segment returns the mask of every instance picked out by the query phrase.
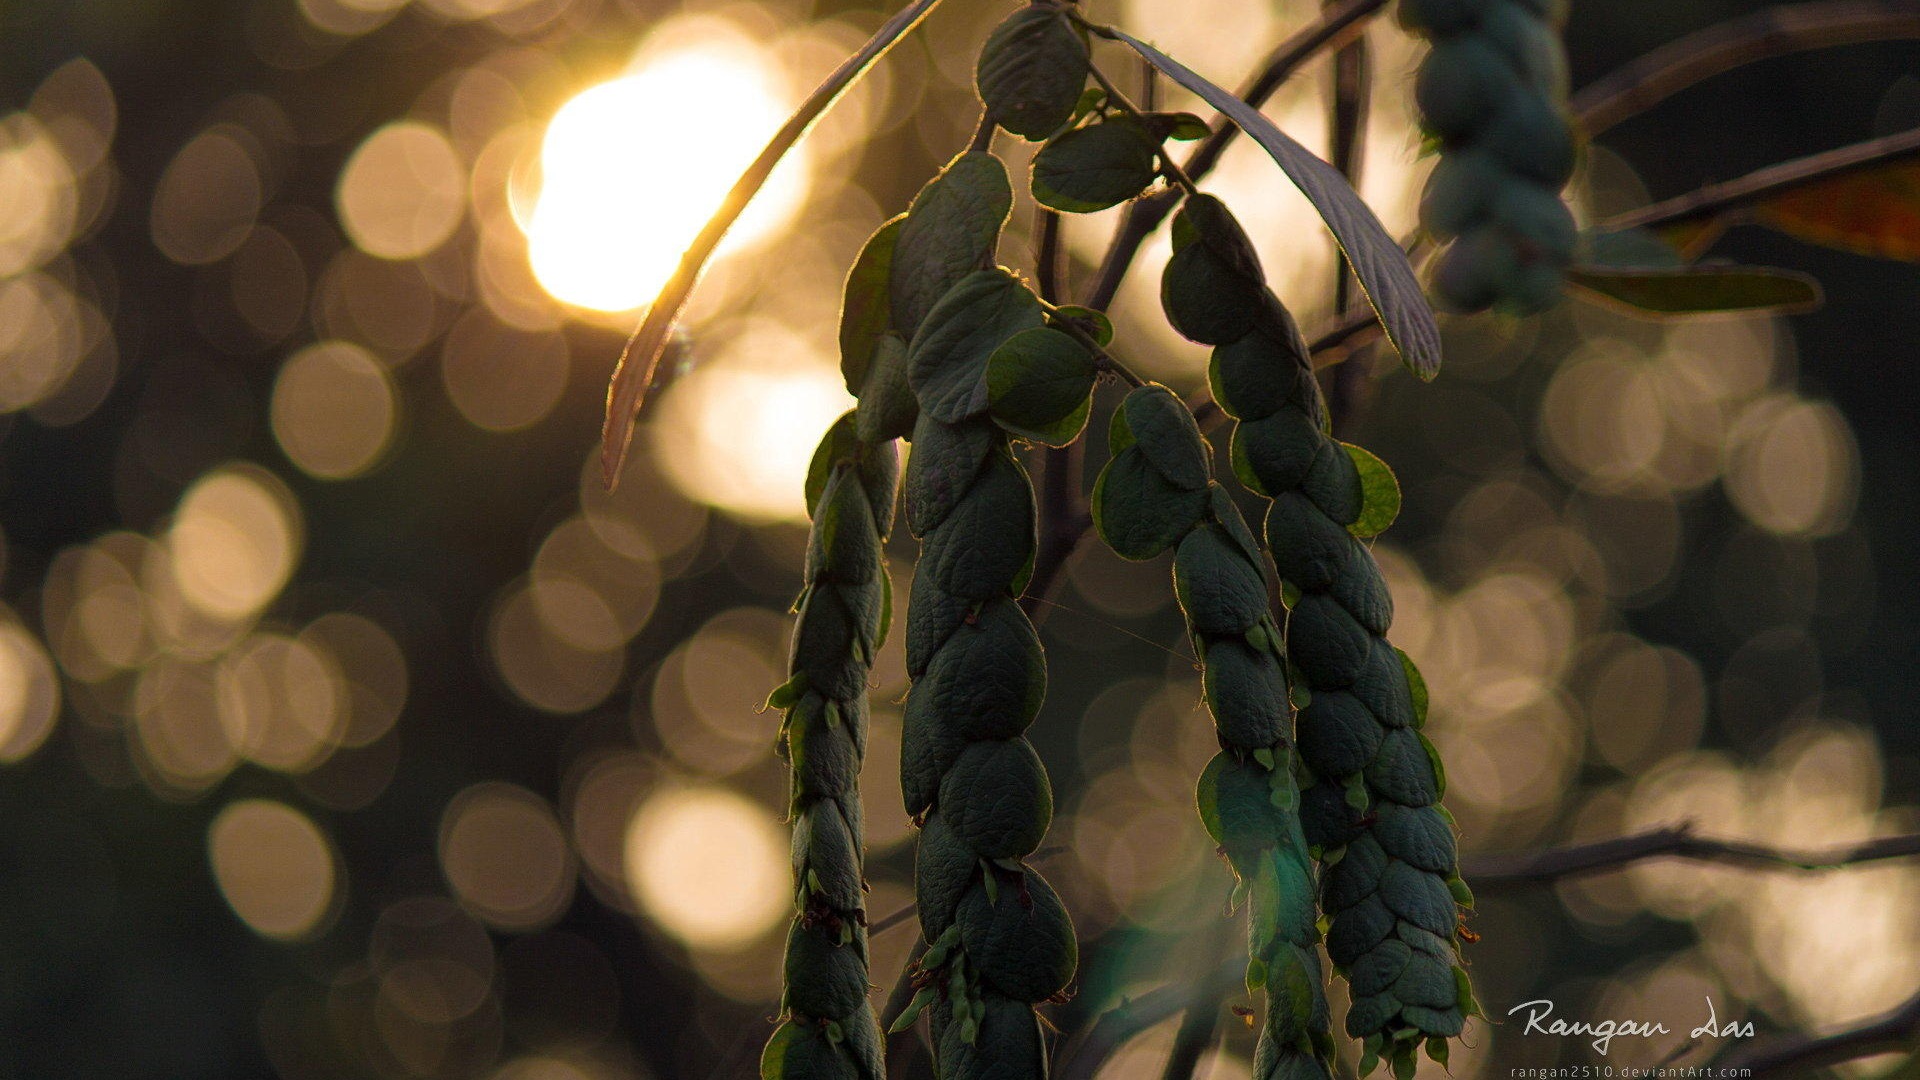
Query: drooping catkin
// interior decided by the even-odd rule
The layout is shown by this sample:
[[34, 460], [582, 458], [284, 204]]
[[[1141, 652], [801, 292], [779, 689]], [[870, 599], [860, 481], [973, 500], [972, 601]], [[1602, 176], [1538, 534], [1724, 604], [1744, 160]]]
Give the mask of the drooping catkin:
[[878, 1080], [884, 1076], [878, 1027], [868, 996], [868, 963], [859, 771], [868, 736], [867, 680], [873, 656], [885, 637], [888, 585], [880, 548], [891, 522], [899, 468], [893, 443], [867, 444], [852, 437], [853, 412], [836, 423], [817, 451], [815, 471], [827, 477], [812, 501], [813, 524], [789, 667], [791, 676], [772, 699], [786, 709], [780, 746], [792, 769], [793, 864], [798, 912], [788, 935], [782, 1021], [763, 1054], [761, 1075], [768, 1080]]
[[1365, 493], [1353, 450], [1330, 437], [1308, 351], [1290, 315], [1266, 287], [1256, 254], [1237, 224], [1217, 199], [1190, 197], [1175, 223], [1175, 252], [1163, 279], [1163, 303], [1175, 328], [1192, 340], [1215, 346], [1209, 375], [1216, 399], [1236, 422], [1230, 450], [1235, 472], [1250, 489], [1269, 499], [1264, 536], [1290, 600], [1285, 649], [1294, 677], [1299, 757], [1311, 782], [1303, 793], [1301, 816], [1306, 838], [1322, 860], [1321, 904], [1329, 919], [1328, 956], [1352, 984], [1346, 1030], [1406, 1074], [1422, 1039], [1437, 1058], [1476, 1006], [1457, 956], [1458, 902], [1471, 902], [1457, 874], [1453, 823], [1438, 803], [1444, 785], [1438, 757], [1423, 734], [1405, 658], [1386, 640], [1393, 604], [1372, 555], [1352, 530], [1365, 509]]
[[1566, 0], [1400, 0], [1400, 21], [1432, 42], [1416, 77], [1415, 98], [1423, 125], [1441, 146], [1441, 157], [1427, 183], [1421, 206], [1422, 225], [1436, 240], [1453, 241], [1434, 266], [1433, 289], [1439, 300], [1458, 311], [1479, 311], [1492, 306], [1521, 315], [1541, 311], [1557, 301], [1577, 242], [1576, 224], [1560, 193], [1575, 170], [1577, 146], [1566, 108], [1568, 69], [1559, 32], [1565, 16]]
[[903, 727], [902, 784], [907, 812], [921, 823], [915, 870], [916, 901], [928, 951], [922, 959], [915, 1013], [931, 1005], [936, 1057], [942, 1080], [1037, 1080], [1046, 1073], [1045, 1043], [1034, 1007], [1065, 989], [1077, 964], [1077, 948], [1067, 912], [1046, 880], [1023, 860], [1039, 848], [1053, 814], [1047, 770], [1024, 736], [1045, 695], [1045, 662], [1036, 632], [1017, 601], [1036, 548], [1032, 486], [991, 411], [989, 362], [1049, 331], [1040, 303], [1015, 276], [991, 263], [1012, 196], [1003, 165], [989, 153], [975, 151], [958, 157], [919, 193], [902, 227], [891, 266], [892, 320], [908, 341], [905, 371], [919, 408], [905, 483], [906, 524], [921, 543], [907, 618], [907, 670], [911, 680]]
[[1302, 830], [1289, 734], [1292, 725], [1280, 629], [1273, 615], [1259, 545], [1224, 489], [1211, 479], [1211, 455], [1187, 407], [1165, 387], [1150, 385], [1132, 391], [1113, 416], [1109, 440], [1111, 456], [1095, 487], [1096, 521], [1109, 546], [1125, 558], [1146, 560], [1174, 546], [1174, 585], [1203, 673], [1203, 693], [1222, 749], [1199, 780], [1197, 802], [1209, 833], [1224, 851], [1239, 881], [1234, 894], [1249, 906], [1249, 989], [1266, 991], [1266, 1010], [1256, 1056], [1258, 1080], [1324, 1080], [1333, 1049], [1319, 953], [1314, 868]]

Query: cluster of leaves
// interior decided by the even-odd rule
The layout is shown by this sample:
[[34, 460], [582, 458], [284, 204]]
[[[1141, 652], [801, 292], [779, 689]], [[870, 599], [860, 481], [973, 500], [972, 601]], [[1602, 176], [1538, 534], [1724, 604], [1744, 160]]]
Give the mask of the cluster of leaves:
[[1070, 442], [1086, 424], [1097, 367], [1072, 316], [1051, 310], [1015, 274], [992, 264], [1013, 195], [1003, 164], [987, 151], [969, 151], [957, 157], [917, 195], [884, 257], [888, 273], [866, 278], [867, 309], [879, 313], [904, 349], [892, 348], [917, 411], [904, 496], [908, 528], [921, 542], [907, 619], [907, 671], [912, 680], [903, 725], [902, 786], [907, 812], [922, 824], [915, 877], [916, 899], [928, 951], [919, 963], [919, 991], [901, 1024], [929, 1011], [943, 1077], [1040, 1077], [1046, 1070], [1045, 1043], [1033, 1007], [1064, 991], [1077, 965], [1077, 944], [1065, 908], [1043, 876], [1024, 861], [1039, 847], [1052, 817], [1051, 787], [1043, 764], [1023, 735], [1045, 699], [1046, 672], [1038, 636], [1019, 602], [1035, 552], [1034, 493], [1010, 441]]
[[1441, 159], [1430, 177], [1421, 204], [1421, 224], [1434, 239], [1453, 242], [1436, 263], [1433, 280], [1436, 298], [1458, 311], [1478, 311], [1493, 307], [1525, 315], [1556, 304], [1578, 240], [1574, 219], [1559, 194], [1574, 172], [1577, 144], [1566, 112], [1567, 66], [1558, 30], [1567, 6], [1559, 0], [1402, 0], [1398, 10], [1402, 23], [1433, 41], [1416, 78], [1415, 97], [1423, 124], [1441, 148]]
[[1236, 476], [1268, 504], [1264, 533], [1289, 609], [1285, 638], [1304, 792], [1299, 813], [1306, 840], [1325, 867], [1319, 901], [1329, 920], [1328, 955], [1352, 985], [1346, 1030], [1364, 1041], [1369, 1061], [1386, 1057], [1397, 1075], [1409, 1075], [1421, 1041], [1438, 1061], [1474, 1006], [1456, 951], [1457, 902], [1471, 902], [1457, 874], [1453, 824], [1438, 804], [1444, 781], [1437, 753], [1420, 732], [1425, 693], [1409, 660], [1387, 642], [1392, 600], [1364, 541], [1384, 529], [1397, 514], [1399, 495], [1390, 471], [1367, 451], [1338, 442], [1326, 433], [1326, 414], [1306, 347], [1291, 317], [1270, 292], [1247, 236], [1217, 199], [1189, 198], [1174, 226], [1175, 251], [1163, 278], [1162, 298], [1169, 320], [1185, 337], [1214, 347], [1209, 379], [1222, 409], [1235, 420], [1230, 454]]
[[[1093, 521], [1117, 555], [1141, 561], [1174, 550], [1173, 578], [1222, 750], [1198, 781], [1199, 816], [1235, 872], [1233, 906], [1249, 909], [1248, 990], [1267, 996], [1256, 1074], [1264, 1080], [1325, 1078], [1333, 1052], [1319, 946], [1352, 986], [1346, 1030], [1364, 1043], [1363, 1073], [1384, 1059], [1404, 1079], [1421, 1047], [1439, 1062], [1477, 1006], [1458, 951], [1471, 894], [1459, 877], [1440, 759], [1424, 735], [1426, 688], [1410, 660], [1387, 641], [1393, 603], [1366, 544], [1398, 515], [1398, 482], [1373, 454], [1333, 439], [1309, 350], [1233, 216], [1180, 170], [1166, 146], [1213, 135], [1197, 116], [1139, 110], [1093, 66], [1090, 35], [1122, 43], [1251, 135], [1321, 212], [1390, 342], [1419, 377], [1439, 370], [1439, 332], [1410, 263], [1344, 178], [1249, 105], [1126, 31], [1087, 23], [1070, 4], [1041, 0], [1015, 10], [988, 38], [975, 72], [984, 111], [981, 133], [865, 245], [848, 277], [840, 334], [843, 373], [859, 404], [827, 433], [807, 482], [814, 523], [789, 680], [771, 702], [787, 711], [781, 746], [793, 766], [797, 916], [789, 944], [785, 1019], [763, 1056], [763, 1077], [877, 1080], [884, 1073], [867, 987], [857, 774], [865, 743], [864, 681], [891, 606], [880, 546], [892, 525], [897, 438], [913, 442], [905, 483], [905, 521], [921, 545], [907, 618], [908, 695], [901, 766], [906, 809], [921, 828], [914, 886], [927, 949], [914, 972], [918, 992], [895, 1029], [930, 1015], [941, 1077], [1040, 1078], [1048, 1065], [1037, 1005], [1063, 994], [1078, 964], [1072, 926], [1058, 896], [1029, 864], [1053, 816], [1048, 772], [1024, 736], [1046, 695], [1045, 655], [1019, 600], [1034, 571], [1037, 511], [1019, 445], [1069, 446], [1085, 432], [1103, 372], [1135, 383], [1108, 426], [1109, 458], [1093, 491]], [[1432, 39], [1415, 91], [1440, 157], [1421, 207], [1427, 234], [1444, 243], [1432, 287], [1449, 307], [1531, 313], [1557, 301], [1563, 284], [1651, 313], [1792, 308], [1819, 298], [1810, 281], [1787, 271], [1692, 264], [1728, 219], [1724, 207], [1813, 240], [1884, 254], [1915, 251], [1906, 234], [1832, 207], [1872, 206], [1920, 152], [1819, 163], [1816, 180], [1758, 176], [1737, 192], [1578, 237], [1560, 194], [1575, 161], [1556, 0], [1401, 0], [1402, 23]], [[1090, 213], [1132, 201], [1164, 182], [1182, 194], [1161, 301], [1176, 331], [1212, 348], [1210, 390], [1232, 424], [1231, 471], [1267, 508], [1259, 536], [1212, 472], [1213, 452], [1186, 404], [1165, 387], [1139, 383], [1108, 352], [1115, 330], [1101, 311], [1050, 303], [994, 259], [1014, 194], [989, 138], [995, 127], [1038, 144], [1027, 189], [1050, 212]], [[634, 338], [648, 363], [713, 242], [805, 124], [939, 0], [914, 0], [824, 84], [750, 171]], [[608, 464], [614, 467], [641, 387], [624, 364], [609, 405]]]
[[1197, 800], [1202, 820], [1235, 871], [1234, 907], [1244, 900], [1249, 908], [1248, 992], [1266, 992], [1267, 1010], [1257, 1053], [1257, 1077], [1328, 1078], [1332, 1047], [1321, 965], [1313, 864], [1302, 829], [1290, 741], [1292, 727], [1282, 633], [1270, 605], [1264, 554], [1228, 492], [1211, 477], [1212, 454], [1183, 401], [1162, 386], [1150, 385], [1133, 391], [1114, 414], [1109, 433], [1110, 458], [1095, 487], [1095, 515], [1103, 540], [1124, 559], [1149, 559], [1174, 546], [1174, 585], [1203, 674], [1203, 693], [1223, 749], [1199, 779]]

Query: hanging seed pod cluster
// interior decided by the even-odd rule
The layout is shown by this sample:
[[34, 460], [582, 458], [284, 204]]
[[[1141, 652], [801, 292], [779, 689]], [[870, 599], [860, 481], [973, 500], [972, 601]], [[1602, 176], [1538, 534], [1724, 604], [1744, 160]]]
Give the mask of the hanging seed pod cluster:
[[1421, 732], [1425, 696], [1409, 663], [1386, 639], [1393, 607], [1378, 568], [1362, 540], [1383, 530], [1397, 511], [1397, 488], [1378, 459], [1326, 435], [1324, 407], [1305, 346], [1289, 314], [1267, 288], [1255, 252], [1236, 222], [1217, 200], [1203, 196], [1188, 200], [1174, 226], [1175, 253], [1165, 272], [1162, 295], [1168, 318], [1184, 337], [1215, 347], [1209, 374], [1217, 400], [1236, 422], [1230, 452], [1236, 474], [1252, 490], [1270, 500], [1264, 534], [1289, 599], [1286, 652], [1293, 671], [1299, 757], [1311, 781], [1300, 809], [1306, 839], [1322, 856], [1321, 905], [1329, 920], [1328, 955], [1352, 983], [1346, 1030], [1407, 1076], [1422, 1040], [1439, 1061], [1475, 1006], [1456, 952], [1459, 903], [1471, 901], [1457, 875], [1453, 825], [1439, 804], [1443, 779], [1437, 755]]
[[1233, 897], [1248, 907], [1248, 990], [1266, 993], [1266, 1013], [1256, 1056], [1256, 1078], [1302, 1080], [1328, 1077], [1333, 1050], [1320, 958], [1314, 868], [1301, 827], [1289, 735], [1292, 725], [1280, 628], [1273, 617], [1260, 546], [1226, 491], [1211, 479], [1211, 454], [1185, 404], [1162, 386], [1133, 390], [1113, 416], [1109, 437], [1110, 458], [1095, 487], [1095, 522], [1108, 545], [1123, 558], [1146, 560], [1174, 547], [1174, 585], [1203, 674], [1203, 691], [1222, 749], [1199, 780], [1197, 802], [1209, 833], [1227, 856], [1238, 881]]
[[1400, 0], [1400, 22], [1433, 43], [1416, 76], [1415, 97], [1423, 125], [1439, 143], [1442, 155], [1428, 182], [1421, 204], [1422, 227], [1437, 240], [1452, 242], [1433, 268], [1433, 289], [1439, 301], [1461, 312], [1494, 308], [1518, 314], [1533, 314], [1557, 303], [1576, 245], [1578, 229], [1560, 194], [1575, 169], [1577, 147], [1565, 106], [1568, 74], [1559, 28], [1565, 17], [1566, 0]]
[[[763, 1077], [832, 1080], [883, 1080], [880, 1032], [868, 997], [869, 975], [859, 774], [868, 741], [867, 685], [874, 655], [886, 640], [891, 612], [891, 585], [881, 548], [892, 527], [900, 475], [895, 440], [901, 432], [901, 418], [881, 415], [889, 369], [899, 367], [898, 341], [862, 327], [868, 313], [850, 302], [842, 324], [843, 368], [849, 388], [862, 394], [862, 407], [839, 418], [822, 440], [809, 467], [807, 498], [813, 521], [791, 646], [790, 677], [768, 701], [785, 712], [778, 747], [791, 768], [794, 876], [798, 913], [790, 929], [785, 964], [784, 1018], [762, 1054]], [[854, 295], [864, 274], [857, 265], [848, 292]], [[875, 241], [891, 235], [889, 224]]]
[[[1086, 24], [1069, 4], [1021, 5], [988, 36], [975, 72], [984, 115], [977, 137], [865, 244], [847, 278], [840, 329], [843, 376], [859, 404], [831, 428], [815, 457], [806, 492], [814, 521], [788, 681], [773, 696], [786, 715], [781, 745], [792, 766], [796, 901], [782, 1020], [762, 1059], [762, 1080], [882, 1080], [882, 1043], [870, 1004], [857, 778], [866, 742], [866, 682], [892, 606], [882, 546], [892, 526], [897, 439], [912, 443], [903, 484], [905, 525], [920, 544], [905, 621], [907, 694], [900, 768], [905, 809], [919, 829], [913, 884], [925, 951], [910, 972], [914, 994], [893, 1030], [927, 1016], [940, 1080], [1041, 1080], [1050, 1070], [1046, 1028], [1036, 1007], [1062, 998], [1078, 966], [1076, 935], [1060, 898], [1031, 863], [1052, 822], [1049, 773], [1026, 736], [1046, 698], [1046, 656], [1020, 599], [1035, 570], [1037, 511], [1021, 448], [1067, 446], [1082, 437], [1103, 371], [1135, 385], [1109, 423], [1109, 458], [1093, 490], [1092, 519], [1111, 550], [1134, 561], [1173, 552], [1173, 585], [1197, 656], [1221, 751], [1198, 780], [1199, 815], [1235, 874], [1231, 907], [1247, 912], [1249, 992], [1265, 996], [1255, 1074], [1262, 1080], [1327, 1080], [1334, 1051], [1321, 945], [1353, 986], [1346, 1029], [1404, 1079], [1421, 1044], [1440, 1061], [1474, 1005], [1455, 951], [1460, 886], [1437, 760], [1419, 730], [1425, 703], [1417, 675], [1385, 638], [1392, 605], [1364, 540], [1392, 521], [1399, 494], [1384, 464], [1332, 439], [1304, 345], [1233, 217], [1173, 164], [1166, 144], [1210, 135], [1193, 115], [1142, 111], [1092, 66]], [[1142, 383], [1108, 352], [1114, 329], [1103, 313], [1045, 300], [996, 258], [1015, 197], [1005, 167], [990, 149], [995, 129], [1039, 144], [1025, 186], [1040, 207], [1084, 214], [1130, 202], [1166, 180], [1185, 191], [1162, 297], [1176, 331], [1213, 347], [1212, 391], [1234, 420], [1233, 469], [1254, 493], [1272, 500], [1260, 538], [1212, 472], [1213, 453], [1185, 402], [1165, 387]], [[1508, 209], [1464, 218], [1450, 259], [1482, 242], [1467, 224], [1531, 251]], [[1342, 240], [1400, 253], [1351, 194], [1330, 201], [1369, 225]], [[1496, 26], [1491, 17], [1419, 24], [1434, 34]], [[1433, 338], [1430, 311], [1395, 308], [1398, 323]], [[1457, 147], [1531, 177], [1475, 136]], [[1278, 620], [1265, 566], [1277, 563], [1288, 616]], [[1190, 73], [1135, 43], [1162, 70]]]
[[1043, 876], [1024, 861], [1038, 849], [1052, 818], [1052, 794], [1046, 770], [1024, 735], [1046, 696], [1045, 663], [1038, 636], [1018, 601], [1036, 549], [1032, 486], [1010, 443], [1014, 431], [1035, 440], [1070, 441], [1084, 424], [1097, 369], [1082, 344], [1049, 323], [1043, 304], [1018, 277], [992, 263], [1013, 195], [1003, 164], [989, 152], [971, 151], [954, 159], [914, 200], [889, 258], [890, 321], [907, 340], [904, 373], [918, 409], [905, 485], [906, 522], [921, 544], [907, 618], [909, 692], [903, 726], [902, 786], [907, 812], [922, 824], [915, 868], [916, 901], [927, 951], [920, 962], [920, 991], [904, 1020], [929, 1007], [942, 1077], [1041, 1077], [1046, 1071], [1045, 1041], [1034, 1007], [1065, 990], [1077, 964], [1077, 944], [1065, 908]]

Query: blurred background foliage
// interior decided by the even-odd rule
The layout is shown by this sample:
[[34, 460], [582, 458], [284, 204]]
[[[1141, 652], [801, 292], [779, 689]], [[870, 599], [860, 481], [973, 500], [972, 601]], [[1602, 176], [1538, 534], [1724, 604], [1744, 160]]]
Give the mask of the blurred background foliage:
[[[778, 678], [804, 541], [801, 474], [816, 437], [846, 404], [833, 353], [839, 281], [855, 250], [972, 130], [971, 56], [1002, 5], [948, 4], [825, 119], [743, 223], [693, 302], [675, 381], [650, 409], [619, 494], [606, 495], [589, 469], [606, 377], [633, 315], [758, 143], [883, 13], [828, 0], [44, 0], [0, 5], [0, 1023], [0, 1076], [599, 1079], [743, 1075], [772, 1013], [789, 892], [774, 718], [755, 709]], [[1920, 828], [1913, 666], [1920, 620], [1915, 271], [1737, 229], [1718, 253], [1815, 272], [1829, 304], [1807, 317], [1651, 324], [1572, 304], [1534, 322], [1451, 321], [1446, 375], [1419, 386], [1385, 360], [1356, 436], [1400, 471], [1407, 511], [1377, 548], [1397, 596], [1396, 639], [1426, 671], [1467, 852], [1531, 848], [1691, 819], [1713, 834], [1810, 847]], [[1229, 883], [1190, 807], [1212, 741], [1163, 562], [1132, 566], [1083, 550], [1046, 615], [1053, 692], [1033, 736], [1061, 788], [1049, 872], [1092, 948], [1062, 1025], [1229, 952], [1216, 919]], [[1472, 960], [1489, 1012], [1548, 996], [1568, 1015], [1705, 1019], [1701, 999], [1764, 1030], [1849, 1021], [1905, 999], [1920, 967], [1920, 867], [1897, 863], [1808, 878], [1671, 864], [1482, 899]], [[1587, 221], [1794, 156], [1920, 125], [1920, 44], [1805, 53], [1722, 77], [1612, 131], [1589, 154], [1574, 196]], [[1313, 11], [1307, 0], [1116, 0], [1099, 11], [1228, 84]], [[1328, 316], [1333, 251], [1304, 203], [1243, 139], [1211, 181], [1253, 230], [1278, 288], [1309, 325]], [[1369, 31], [1380, 71], [1362, 189], [1393, 229], [1409, 228], [1423, 171], [1406, 93], [1416, 47], [1386, 20]], [[867, 786], [875, 914], [909, 898], [910, 839], [894, 776], [903, 675], [897, 640], [881, 658]], [[1669, 38], [1761, 4], [1576, 3], [1569, 33], [1576, 87]], [[1178, 388], [1199, 386], [1205, 361], [1151, 310], [1165, 238], [1155, 240], [1115, 310], [1131, 363]], [[1479, 1026], [1453, 1076], [1593, 1060], [1586, 1044]], [[1326, 141], [1319, 64], [1268, 108], [1309, 146]], [[1172, 1026], [1131, 1043], [1103, 1076], [1155, 1073]], [[1245, 1077], [1252, 1035], [1235, 1027], [1202, 1076]], [[1100, 222], [1074, 220], [1068, 239], [1083, 277], [1105, 242]], [[876, 937], [876, 978], [892, 979], [910, 943], [908, 928]], [[1031, 265], [1026, 218], [1018, 213], [1002, 257]], [[1649, 1065], [1679, 1044], [1656, 1041], [1619, 1063]]]

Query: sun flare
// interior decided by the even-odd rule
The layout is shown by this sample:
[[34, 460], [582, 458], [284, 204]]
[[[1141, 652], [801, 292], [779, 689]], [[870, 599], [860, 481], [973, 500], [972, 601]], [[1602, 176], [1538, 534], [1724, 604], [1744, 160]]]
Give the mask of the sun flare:
[[[559, 110], [546, 131], [540, 151], [542, 186], [527, 227], [530, 259], [536, 278], [549, 293], [570, 305], [606, 312], [628, 311], [647, 303], [670, 275], [679, 257], [793, 106], [768, 53], [744, 38], [716, 37], [640, 60], [629, 74], [581, 91]], [[779, 231], [802, 201], [807, 183], [803, 159], [791, 154], [730, 232], [721, 254], [738, 250]]]

